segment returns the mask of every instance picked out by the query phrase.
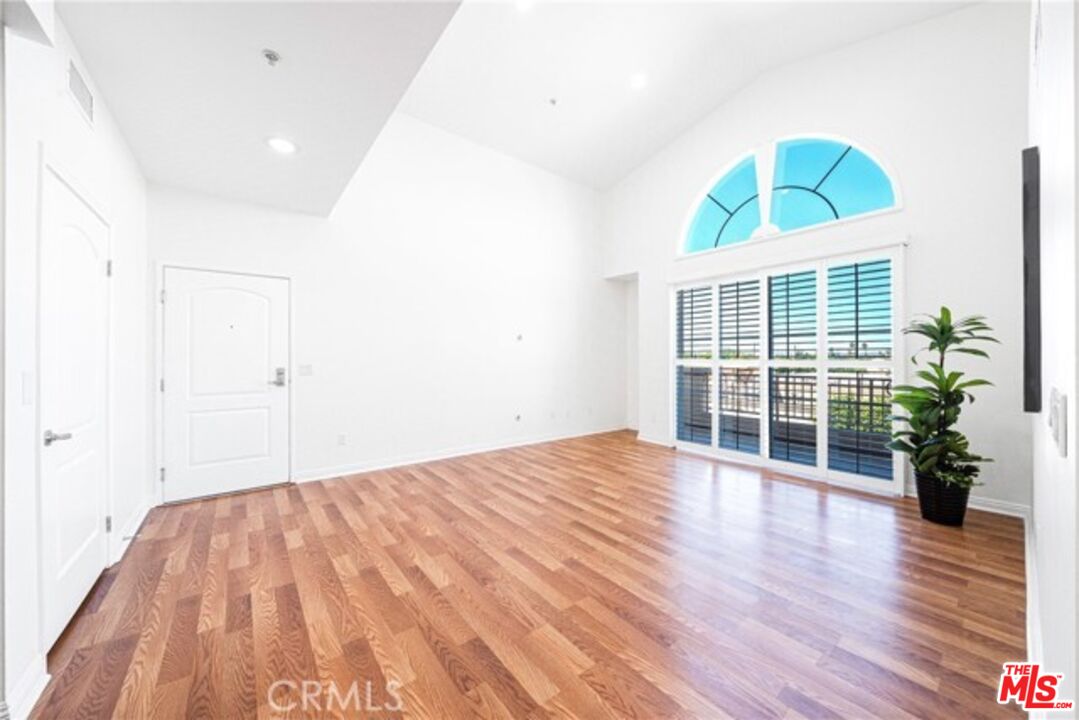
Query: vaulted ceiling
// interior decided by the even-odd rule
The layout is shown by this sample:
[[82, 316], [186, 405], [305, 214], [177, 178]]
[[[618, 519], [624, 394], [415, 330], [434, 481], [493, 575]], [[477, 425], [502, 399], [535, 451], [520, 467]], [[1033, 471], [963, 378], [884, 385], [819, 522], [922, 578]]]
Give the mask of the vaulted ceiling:
[[[967, 3], [926, 1], [838, 2], [561, 2], [530, 0], [508, 2], [336, 2], [60, 2], [60, 15], [148, 178], [154, 182], [306, 213], [328, 214], [394, 109], [598, 189], [608, 188], [764, 71], [961, 7]], [[299, 148], [293, 155], [279, 155], [266, 146], [268, 138], [285, 137]], [[272, 66], [262, 54], [268, 48], [281, 58]]]
[[599, 189], [609, 187], [764, 71], [957, 9], [966, 3], [902, 1], [860, 2], [546, 2], [538, 0], [463, 4], [402, 101], [401, 108], [418, 118]]
[[[154, 182], [307, 213], [328, 214], [457, 8], [457, 2], [60, 2], [60, 15], [147, 177]], [[298, 147], [297, 153], [282, 157], [265, 144], [270, 137], [285, 137]], [[261, 53], [265, 48], [278, 52], [281, 60], [272, 67]]]

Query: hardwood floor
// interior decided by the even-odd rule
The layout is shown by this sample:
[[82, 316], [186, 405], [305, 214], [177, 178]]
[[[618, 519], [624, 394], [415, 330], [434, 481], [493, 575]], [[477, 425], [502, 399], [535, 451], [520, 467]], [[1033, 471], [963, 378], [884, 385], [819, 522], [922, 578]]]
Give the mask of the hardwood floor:
[[1020, 714], [994, 701], [1002, 661], [1024, 659], [1024, 547], [1021, 521], [973, 511], [961, 531], [921, 522], [914, 500], [889, 500], [778, 477], [639, 443], [628, 433], [612, 433], [154, 509], [123, 561], [105, 574], [49, 657], [53, 679], [33, 712], [37, 718], [264, 717], [332, 716], [663, 718], [989, 717]]

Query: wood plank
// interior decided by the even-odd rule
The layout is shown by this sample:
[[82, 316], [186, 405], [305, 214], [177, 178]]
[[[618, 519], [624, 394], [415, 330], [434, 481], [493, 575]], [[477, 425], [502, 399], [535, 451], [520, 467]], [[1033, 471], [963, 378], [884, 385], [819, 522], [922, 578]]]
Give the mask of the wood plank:
[[[962, 530], [923, 523], [914, 500], [877, 497], [670, 451], [621, 431], [157, 508], [150, 513], [124, 560], [106, 572], [49, 655], [52, 679], [33, 712], [33, 718], [254, 717], [354, 717], [348, 708], [326, 708], [330, 697], [361, 701], [360, 713], [380, 717], [591, 718], [726, 717], [1018, 717], [1017, 707], [994, 702], [1000, 664], [1025, 658], [1024, 536], [1021, 521], [972, 510]], [[278, 701], [298, 701], [304, 682], [317, 683], [317, 706], [285, 712], [271, 705], [270, 689], [279, 682]]]

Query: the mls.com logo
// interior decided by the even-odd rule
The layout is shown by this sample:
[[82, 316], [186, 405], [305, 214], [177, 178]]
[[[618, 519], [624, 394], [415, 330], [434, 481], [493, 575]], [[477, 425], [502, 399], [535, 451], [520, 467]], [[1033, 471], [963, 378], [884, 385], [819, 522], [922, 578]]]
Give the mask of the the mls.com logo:
[[1056, 700], [1060, 682], [1063, 677], [1061, 674], [1041, 673], [1040, 665], [1031, 663], [1004, 663], [1001, 677], [997, 700], [1001, 705], [1014, 701], [1025, 710], [1064, 710], [1073, 708], [1073, 701]]

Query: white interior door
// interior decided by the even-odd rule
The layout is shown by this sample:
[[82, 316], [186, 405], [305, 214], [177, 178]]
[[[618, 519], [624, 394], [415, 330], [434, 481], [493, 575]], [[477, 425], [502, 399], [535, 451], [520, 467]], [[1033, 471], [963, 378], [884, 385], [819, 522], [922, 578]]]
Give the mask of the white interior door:
[[108, 227], [60, 178], [47, 170], [43, 185], [40, 246], [40, 311], [41, 315], [40, 356], [40, 463], [42, 502], [42, 559], [45, 645], [52, 645], [108, 563], [105, 529], [105, 488], [107, 472]]
[[288, 481], [289, 477], [289, 406], [288, 373], [289, 287], [287, 279], [166, 267], [164, 283], [164, 414], [165, 500], [172, 501], [223, 493]]

